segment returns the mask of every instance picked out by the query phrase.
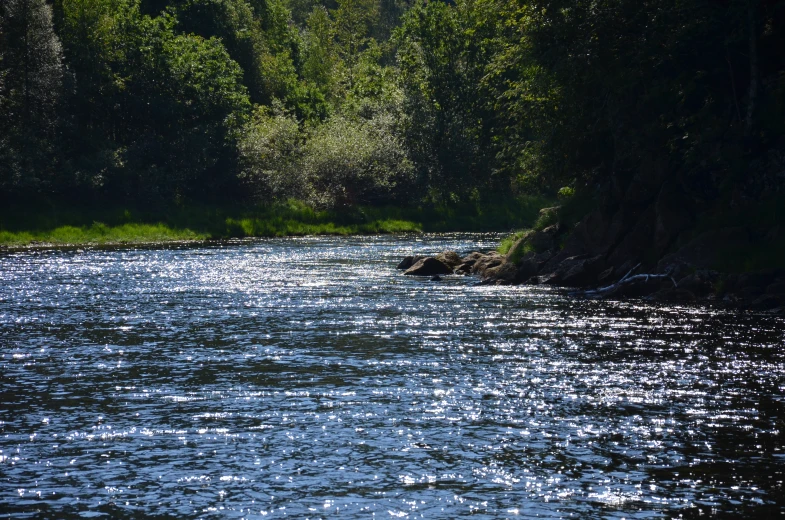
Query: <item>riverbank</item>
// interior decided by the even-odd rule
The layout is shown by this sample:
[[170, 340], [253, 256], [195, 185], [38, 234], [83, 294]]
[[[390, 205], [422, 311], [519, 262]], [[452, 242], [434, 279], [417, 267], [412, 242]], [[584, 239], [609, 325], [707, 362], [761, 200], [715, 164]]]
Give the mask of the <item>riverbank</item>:
[[594, 298], [614, 298], [637, 297], [666, 302], [704, 301], [785, 315], [785, 195], [775, 192], [765, 197], [741, 203], [721, 199], [699, 211], [694, 210], [700, 206], [681, 194], [666, 193], [663, 188], [650, 205], [620, 205], [610, 210], [598, 206], [577, 219], [575, 209], [582, 204], [571, 203], [543, 210], [532, 229], [523, 230], [502, 241], [491, 264], [477, 262], [482, 269], [472, 269], [486, 284], [541, 284], [570, 288], [574, 294]]
[[294, 201], [265, 206], [228, 207], [191, 205], [162, 208], [138, 208], [99, 206], [78, 207], [61, 204], [18, 204], [0, 211], [0, 248], [9, 249], [37, 247], [52, 248], [72, 246], [94, 246], [202, 241], [239, 238], [317, 235], [343, 235], [465, 231], [503, 231], [533, 225], [541, 208], [553, 202], [543, 197], [521, 197], [491, 204], [471, 204], [444, 206], [382, 207], [361, 207], [338, 211], [318, 211]]

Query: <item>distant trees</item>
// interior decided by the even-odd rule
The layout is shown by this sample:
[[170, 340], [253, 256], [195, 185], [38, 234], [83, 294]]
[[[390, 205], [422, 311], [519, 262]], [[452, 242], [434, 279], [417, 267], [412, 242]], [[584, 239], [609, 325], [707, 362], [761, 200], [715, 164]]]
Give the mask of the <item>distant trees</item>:
[[63, 34], [67, 54], [71, 56], [76, 85], [71, 94], [73, 135], [69, 147], [78, 151], [66, 165], [78, 183], [101, 188], [122, 197], [161, 197], [200, 195], [224, 187], [229, 180], [225, 171], [230, 165], [236, 133], [250, 109], [247, 90], [242, 83], [242, 70], [230, 57], [220, 41], [191, 34], [176, 34], [176, 17], [166, 14], [154, 18], [140, 13], [138, 3], [131, 0], [62, 0]]
[[5, 0], [0, 8], [0, 190], [35, 189], [52, 179], [55, 148], [57, 136], [57, 115], [63, 87], [63, 54], [61, 44], [53, 29], [51, 8], [42, 0]]
[[505, 185], [554, 188], [573, 179], [603, 181], [614, 177], [621, 188], [646, 164], [667, 170], [672, 163], [686, 176], [688, 171], [703, 175], [712, 169], [732, 178], [743, 163], [742, 156], [772, 146], [785, 132], [785, 125], [764, 114], [761, 105], [782, 116], [782, 78], [785, 73], [785, 2], [781, 0], [659, 0], [644, 2], [633, 0], [543, 0], [522, 2], [515, 0], [459, 0], [453, 5], [432, 1], [409, 10], [397, 34], [398, 56], [407, 109], [407, 142], [420, 168], [426, 168], [428, 177], [447, 183], [493, 189]]
[[551, 190], [577, 182], [614, 182], [620, 191], [642, 164], [677, 165], [683, 177], [710, 170], [731, 181], [750, 156], [776, 146], [785, 134], [785, 0], [462, 0], [448, 1], [370, 0], [51, 0], [4, 0], [0, 12], [0, 194], [62, 192], [164, 202], [187, 199], [262, 200], [296, 197], [320, 206], [392, 202], [409, 192], [438, 201], [489, 198], [525, 190]]

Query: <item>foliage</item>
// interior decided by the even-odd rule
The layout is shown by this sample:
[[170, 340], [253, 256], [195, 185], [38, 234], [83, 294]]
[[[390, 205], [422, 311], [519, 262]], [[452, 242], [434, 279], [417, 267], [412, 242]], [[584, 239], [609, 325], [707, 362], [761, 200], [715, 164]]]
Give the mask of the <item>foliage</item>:
[[302, 145], [302, 138], [297, 120], [279, 106], [274, 111], [259, 107], [244, 128], [238, 145], [241, 164], [240, 176], [254, 193], [256, 199], [266, 201], [293, 197], [304, 198], [304, 180], [296, 166]]
[[480, 208], [497, 201], [542, 194], [563, 199], [562, 221], [589, 207], [621, 205], [631, 186], [650, 180], [649, 199], [663, 182], [672, 183], [701, 205], [728, 198], [746, 183], [770, 187], [758, 193], [780, 190], [765, 160], [770, 151], [785, 151], [785, 0], [458, 0], [446, 2], [383, 0], [52, 0], [51, 10], [45, 0], [5, 0], [0, 15], [0, 199], [44, 193], [147, 203], [282, 201], [293, 197], [319, 208], [344, 208], [367, 204], [427, 203], [437, 207], [436, 221], [449, 213], [470, 228], [481, 212], [458, 212], [455, 208]]
[[560, 188], [557, 193], [558, 198], [563, 200], [567, 200], [571, 198], [575, 195], [575, 191], [574, 188], [567, 186]]
[[124, 0], [62, 0], [65, 49], [74, 56], [75, 87], [72, 101], [75, 108], [72, 121], [78, 136], [71, 145], [77, 153], [71, 166], [77, 177], [92, 185], [131, 197], [148, 196], [167, 198], [223, 189], [231, 177], [221, 177], [233, 150], [235, 135], [250, 107], [246, 91], [241, 82], [241, 70], [228, 54], [219, 40], [175, 33], [176, 20], [170, 14], [152, 18], [139, 12], [138, 3]]
[[413, 167], [399, 138], [395, 135], [392, 118], [389, 113], [379, 113], [369, 120], [348, 117], [340, 115], [334, 117], [315, 130], [304, 145], [302, 159], [299, 166], [308, 188], [308, 199], [316, 206], [330, 208], [363, 204], [371, 204], [390, 201], [412, 177]]
[[342, 66], [334, 39], [335, 28], [327, 10], [321, 7], [315, 7], [307, 19], [307, 26], [304, 33], [303, 60], [301, 73], [305, 81], [319, 90], [326, 99], [335, 102], [339, 99], [340, 94], [338, 76], [338, 72]]
[[62, 94], [64, 72], [62, 46], [53, 29], [51, 8], [42, 0], [6, 0], [0, 7], [0, 190], [32, 189], [37, 191], [52, 181], [53, 155], [58, 123], [57, 113]]

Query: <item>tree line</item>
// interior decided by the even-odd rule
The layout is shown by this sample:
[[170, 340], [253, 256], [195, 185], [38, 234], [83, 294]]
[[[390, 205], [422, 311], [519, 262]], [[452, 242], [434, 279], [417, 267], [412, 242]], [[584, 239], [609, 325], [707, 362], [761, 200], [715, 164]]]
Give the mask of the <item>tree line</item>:
[[295, 198], [317, 207], [469, 200], [556, 189], [563, 186], [619, 192], [653, 167], [678, 173], [680, 182], [698, 194], [722, 189], [750, 172], [749, 163], [785, 160], [785, 0], [4, 0], [0, 10], [0, 192], [3, 198], [37, 196], [167, 203], [188, 200], [215, 202], [267, 201]]

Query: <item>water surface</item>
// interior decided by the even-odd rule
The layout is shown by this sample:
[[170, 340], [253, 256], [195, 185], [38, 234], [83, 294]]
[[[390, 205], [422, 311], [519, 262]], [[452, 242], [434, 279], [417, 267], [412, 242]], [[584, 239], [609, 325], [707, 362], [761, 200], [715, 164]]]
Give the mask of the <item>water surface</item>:
[[0, 257], [0, 517], [35, 518], [166, 516], [184, 518], [517, 518], [645, 518], [736, 517], [785, 518], [785, 348], [785, 322], [780, 318], [694, 306], [657, 306], [640, 301], [610, 302], [578, 300], [546, 287], [482, 287], [471, 277], [447, 277], [440, 283], [402, 276], [394, 267], [403, 254], [494, 248], [499, 238], [490, 234], [429, 236], [278, 239], [196, 247], [8, 253]]

